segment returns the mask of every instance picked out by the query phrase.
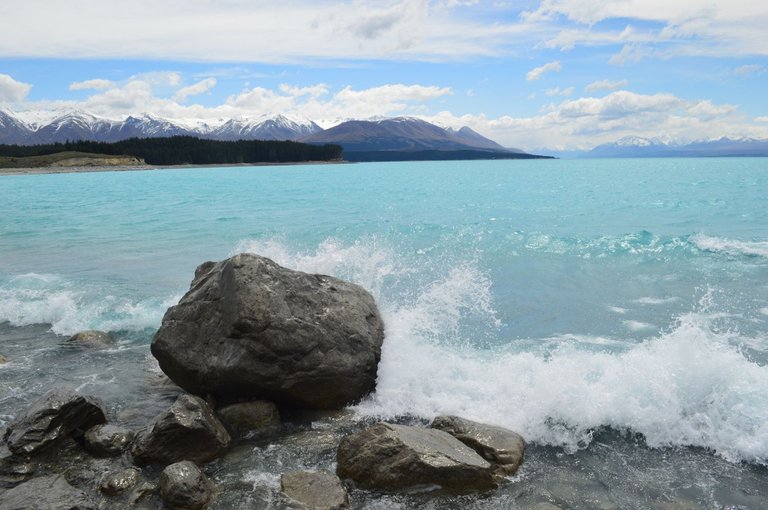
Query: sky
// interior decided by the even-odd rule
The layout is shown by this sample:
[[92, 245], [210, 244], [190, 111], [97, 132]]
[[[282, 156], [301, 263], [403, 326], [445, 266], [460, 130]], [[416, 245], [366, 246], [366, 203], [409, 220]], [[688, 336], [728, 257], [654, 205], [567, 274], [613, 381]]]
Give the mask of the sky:
[[285, 114], [310, 118], [325, 128], [348, 118], [412, 116], [453, 128], [468, 126], [506, 146], [526, 149], [583, 150], [632, 135], [679, 142], [726, 137], [768, 138], [768, 3], [752, 0], [520, 0], [500, 1], [464, 0], [280, 0], [6, 0], [0, 3], [0, 106], [32, 121], [79, 109], [112, 119], [144, 113], [180, 120], [200, 119], [213, 124], [223, 119]]

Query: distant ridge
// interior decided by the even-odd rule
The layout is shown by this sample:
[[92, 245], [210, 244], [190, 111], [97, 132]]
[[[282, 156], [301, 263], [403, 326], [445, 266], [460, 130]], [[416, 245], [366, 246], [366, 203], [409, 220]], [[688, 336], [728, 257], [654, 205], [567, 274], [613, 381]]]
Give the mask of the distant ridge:
[[351, 120], [301, 139], [304, 143], [335, 143], [340, 145], [348, 152], [392, 151], [453, 150], [484, 150], [500, 152], [510, 152], [506, 148], [466, 127], [457, 131], [440, 127], [417, 118], [397, 117], [397, 118], [378, 120]]
[[606, 158], [621, 157], [633, 158], [654, 157], [711, 157], [768, 156], [768, 140], [761, 140], [749, 138], [742, 138], [734, 139], [725, 137], [715, 140], [699, 141], [681, 144], [639, 137], [626, 137], [614, 142], [600, 145], [581, 155], [581, 157]]

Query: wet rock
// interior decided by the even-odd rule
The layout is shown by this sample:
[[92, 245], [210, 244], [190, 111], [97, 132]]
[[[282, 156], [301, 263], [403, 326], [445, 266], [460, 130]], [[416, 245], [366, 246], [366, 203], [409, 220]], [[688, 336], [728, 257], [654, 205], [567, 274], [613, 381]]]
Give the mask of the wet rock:
[[106, 474], [100, 485], [100, 489], [104, 494], [112, 496], [119, 494], [133, 487], [138, 483], [140, 476], [140, 471], [135, 468], [129, 468], [118, 472]]
[[173, 510], [196, 510], [204, 507], [211, 497], [212, 491], [212, 484], [197, 466], [191, 461], [182, 461], [167, 466], [161, 474], [159, 483], [161, 498], [166, 507]]
[[101, 424], [88, 429], [84, 435], [85, 447], [88, 451], [96, 455], [103, 456], [116, 456], [127, 450], [135, 434], [131, 431], [119, 426], [108, 424]]
[[113, 338], [103, 331], [93, 330], [79, 331], [67, 339], [67, 343], [77, 344], [90, 347], [98, 348], [102, 348], [114, 346], [115, 342]]
[[263, 398], [280, 404], [321, 409], [338, 408], [367, 394], [374, 389], [383, 336], [383, 325], [372, 296], [359, 286], [327, 276], [308, 274], [283, 268], [269, 259], [250, 254], [242, 254], [218, 263], [205, 263], [198, 268], [190, 289], [177, 305], [169, 308], [150, 348], [163, 370], [175, 382], [192, 393], [233, 399], [244, 398]]
[[234, 432], [239, 435], [260, 435], [273, 432], [280, 427], [280, 416], [277, 407], [272, 403], [268, 401], [255, 401], [232, 404], [221, 408], [216, 411], [221, 420]]
[[334, 510], [348, 507], [348, 495], [339, 478], [335, 474], [321, 472], [298, 471], [285, 473], [281, 477], [281, 490], [288, 498], [307, 508], [315, 510]]
[[128, 499], [129, 504], [131, 507], [135, 507], [139, 505], [148, 505], [149, 508], [154, 508], [160, 505], [152, 505], [150, 500], [157, 499], [158, 487], [156, 484], [149, 482], [144, 482], [136, 487], [131, 493]]
[[60, 475], [52, 475], [43, 477], [34, 478], [5, 492], [0, 495], [0, 508], [11, 510], [96, 510], [97, 507], [84, 492], [73, 487]]
[[8, 358], [2, 355], [0, 355], [0, 364], [4, 364], [8, 362]]
[[498, 485], [491, 465], [471, 449], [449, 434], [438, 430], [383, 423], [379, 423], [342, 439], [337, 451], [337, 474], [344, 479], [353, 479], [360, 487], [390, 489], [436, 485], [446, 488], [464, 491], [491, 489]]
[[0, 446], [0, 488], [8, 488], [13, 487], [31, 478], [34, 472], [34, 468], [28, 457], [20, 455], [14, 454], [5, 446]]
[[8, 425], [4, 435], [4, 440], [10, 450], [15, 453], [34, 454], [65, 438], [73, 432], [87, 429], [94, 425], [104, 423], [106, 419], [104, 407], [101, 401], [93, 397], [80, 395], [71, 389], [62, 388], [48, 391]]
[[148, 427], [137, 434], [130, 451], [138, 463], [153, 462], [168, 464], [186, 459], [201, 463], [209, 461], [222, 455], [230, 445], [230, 436], [207, 403], [202, 399], [192, 395], [185, 394], [180, 396], [168, 410], [160, 414]]
[[505, 475], [513, 475], [523, 461], [524, 455], [525, 441], [520, 435], [510, 430], [480, 423], [454, 416], [440, 416], [434, 419], [431, 427], [448, 433], [474, 450], [490, 463], [497, 467]]

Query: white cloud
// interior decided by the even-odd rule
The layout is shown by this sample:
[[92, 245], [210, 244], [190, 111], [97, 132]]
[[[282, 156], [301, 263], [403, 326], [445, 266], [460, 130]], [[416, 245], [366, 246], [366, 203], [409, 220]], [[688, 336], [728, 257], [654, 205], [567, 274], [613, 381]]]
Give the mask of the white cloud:
[[[523, 15], [524, 21], [543, 23], [553, 26], [561, 25], [557, 35], [550, 40], [550, 46], [570, 49], [577, 45], [603, 45], [626, 44], [623, 51], [613, 57], [614, 63], [624, 63], [651, 56], [666, 57], [679, 55], [692, 56], [727, 56], [768, 55], [768, 40], [763, 29], [768, 23], [768, 4], [751, 0], [628, 0], [616, 1], [594, 0], [543, 0], [538, 8]], [[620, 33], [596, 27], [599, 22], [610, 20], [636, 20], [640, 22]]]
[[567, 97], [572, 95], [574, 91], [574, 87], [570, 87], [563, 89], [558, 87], [545, 90], [545, 96], [562, 96]]
[[764, 74], [767, 70], [765, 66], [756, 64], [750, 64], [748, 65], [744, 65], [737, 68], [734, 71], [735, 74], [742, 77], [748, 77], [753, 75], [757, 75]]
[[284, 1], [280, 0], [229, 0], [220, 2], [135, 0], [126, 3], [115, 0], [69, 0], [65, 6], [58, 0], [37, 0], [33, 2], [6, 2], [0, 10], [4, 22], [0, 37], [0, 57], [45, 58], [138, 58], [156, 60], [185, 60], [231, 62], [293, 62], [311, 59], [383, 59], [450, 60], [479, 55], [496, 55], [522, 42], [537, 29], [508, 16], [506, 20], [488, 19], [489, 7], [465, 2], [436, 3], [425, 0]]
[[606, 80], [599, 80], [591, 83], [586, 86], [585, 89], [586, 92], [591, 93], [602, 90], [616, 90], [625, 87], [629, 85], [629, 81], [625, 79], [625, 80], [616, 81]]
[[6, 74], [0, 74], [0, 102], [16, 102], [23, 101], [30, 92], [32, 85], [18, 81]]
[[526, 81], [534, 81], [540, 79], [543, 74], [547, 72], [559, 72], [562, 68], [562, 64], [558, 61], [554, 61], [533, 69], [526, 74]]
[[753, 119], [755, 122], [759, 122], [768, 123], [768, 116], [761, 116]]
[[279, 87], [280, 91], [288, 95], [296, 97], [307, 96], [315, 98], [328, 94], [329, 90], [328, 86], [325, 84], [319, 84], [307, 87], [299, 87], [286, 84], [281, 84]]
[[623, 65], [629, 63], [638, 62], [647, 56], [651, 56], [654, 52], [651, 48], [634, 43], [623, 46], [620, 52], [615, 54], [610, 57], [609, 62], [610, 64], [619, 65]]
[[194, 84], [178, 90], [174, 96], [174, 100], [180, 102], [184, 102], [188, 97], [202, 94], [210, 90], [216, 86], [217, 80], [209, 77]]
[[154, 71], [150, 72], [140, 73], [129, 78], [129, 81], [141, 81], [153, 86], [161, 86], [174, 87], [179, 85], [182, 80], [180, 73], [173, 71]]
[[[454, 128], [466, 125], [504, 145], [530, 150], [545, 148], [556, 149], [586, 149], [630, 135], [652, 138], [662, 133], [671, 139], [689, 141], [696, 139], [747, 136], [758, 138], [768, 138], [768, 126], [755, 125], [733, 105], [714, 103], [710, 101], [691, 101], [669, 94], [642, 95], [626, 91], [617, 91], [601, 98], [583, 98], [571, 99], [552, 105], [539, 115], [526, 117], [501, 116], [497, 118], [489, 118], [484, 115], [468, 115], [456, 116], [447, 111], [425, 118]], [[763, 117], [764, 121], [768, 122], [768, 117]]]
[[80, 82], [74, 82], [69, 85], [69, 90], [103, 90], [115, 87], [115, 83], [109, 80], [103, 79], [91, 79]]

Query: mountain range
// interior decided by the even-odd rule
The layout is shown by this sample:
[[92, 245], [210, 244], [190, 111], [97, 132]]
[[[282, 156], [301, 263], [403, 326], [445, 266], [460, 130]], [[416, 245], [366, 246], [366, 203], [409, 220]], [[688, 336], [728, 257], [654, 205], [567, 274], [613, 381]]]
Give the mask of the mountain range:
[[422, 151], [454, 151], [465, 150], [515, 154], [525, 154], [519, 150], [506, 148], [466, 127], [457, 130], [441, 127], [416, 118], [404, 117], [373, 120], [349, 120], [325, 130], [313, 121], [279, 115], [254, 119], [228, 119], [213, 125], [200, 122], [181, 123], [149, 114], [130, 116], [123, 120], [111, 120], [80, 111], [68, 112], [46, 123], [36, 124], [26, 123], [11, 112], [0, 110], [0, 144], [30, 145], [85, 140], [110, 143], [131, 138], [149, 138], [179, 136], [191, 136], [222, 141], [245, 140], [288, 140], [316, 144], [332, 143], [341, 145], [347, 151], [396, 151], [404, 153]]
[[614, 142], [599, 145], [580, 156], [584, 157], [603, 158], [626, 157], [696, 157], [737, 156], [768, 156], [768, 140], [764, 139], [742, 138], [731, 138], [725, 137], [713, 140], [706, 140], [683, 143], [665, 141], [640, 137], [625, 137]]

